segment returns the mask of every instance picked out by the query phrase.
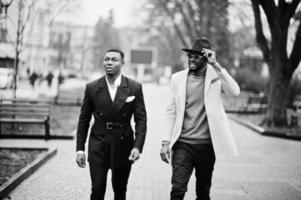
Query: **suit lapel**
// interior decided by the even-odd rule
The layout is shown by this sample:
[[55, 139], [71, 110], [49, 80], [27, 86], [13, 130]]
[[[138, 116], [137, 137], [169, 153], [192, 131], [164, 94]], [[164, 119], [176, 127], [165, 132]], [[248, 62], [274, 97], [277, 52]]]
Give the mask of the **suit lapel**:
[[105, 111], [107, 114], [110, 110], [111, 104], [112, 106], [112, 101], [109, 93], [107, 84], [105, 78], [106, 77], [101, 77], [103, 78], [100, 78], [97, 89], [96, 90], [96, 100], [98, 105], [105, 110]]
[[113, 119], [116, 114], [121, 108], [124, 104], [126, 100], [129, 95], [129, 91], [128, 83], [127, 79], [123, 76], [121, 76], [121, 83], [117, 90], [114, 100], [111, 107], [108, 119]]

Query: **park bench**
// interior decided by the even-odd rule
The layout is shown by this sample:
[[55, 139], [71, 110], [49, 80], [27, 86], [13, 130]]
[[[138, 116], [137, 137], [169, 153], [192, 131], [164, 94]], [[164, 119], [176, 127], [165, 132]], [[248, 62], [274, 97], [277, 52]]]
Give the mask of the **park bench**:
[[[50, 135], [50, 106], [49, 102], [45, 101], [40, 102], [35, 100], [11, 99], [13, 100], [5, 99], [0, 99], [0, 137], [11, 138], [42, 138], [49, 139]], [[2, 125], [10, 123], [13, 128], [17, 124], [21, 124], [44, 125], [45, 129], [45, 136], [35, 135], [5, 135], [1, 134], [2, 130]]]
[[301, 101], [294, 101], [293, 103], [293, 107], [296, 111], [297, 113], [301, 113]]
[[228, 96], [224, 96], [224, 105], [226, 109], [226, 112], [231, 113], [238, 113], [253, 114], [257, 114], [265, 112], [267, 108], [267, 101], [266, 97], [251, 95], [235, 97]]
[[58, 96], [57, 95], [54, 99], [54, 103], [55, 105], [64, 106], [81, 106], [82, 104], [83, 93], [85, 93], [80, 89], [79, 89], [75, 91], [61, 91]]
[[298, 113], [301, 113], [301, 95], [296, 95], [296, 97], [294, 99], [292, 106], [294, 110]]
[[252, 95], [253, 96], [249, 96], [247, 102], [245, 109], [246, 110], [244, 111], [257, 113], [264, 112], [267, 110], [267, 98], [266, 96]]
[[82, 99], [77, 97], [55, 97], [54, 100], [54, 104], [60, 106], [81, 106], [82, 104]]

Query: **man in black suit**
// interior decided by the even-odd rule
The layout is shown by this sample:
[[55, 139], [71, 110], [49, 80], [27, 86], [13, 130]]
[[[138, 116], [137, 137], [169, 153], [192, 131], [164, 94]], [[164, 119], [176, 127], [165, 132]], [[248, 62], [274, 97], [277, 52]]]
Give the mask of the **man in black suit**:
[[[126, 200], [126, 195], [127, 185], [132, 163], [138, 160], [143, 148], [146, 132], [146, 112], [141, 84], [131, 79], [121, 75], [121, 69], [124, 64], [124, 53], [117, 49], [110, 49], [105, 52], [103, 62], [105, 72], [105, 76], [87, 84], [78, 124], [77, 135], [77, 147], [76, 145], [77, 154], [76, 161], [79, 167], [85, 167], [85, 144], [88, 133], [89, 125], [92, 114], [95, 120], [90, 132], [88, 151], [88, 157], [92, 186], [91, 200], [98, 199], [96, 200], [104, 199], [105, 194], [108, 170], [111, 169], [112, 175], [112, 182], [115, 200]], [[134, 116], [135, 128], [135, 134], [130, 123], [132, 116]]]

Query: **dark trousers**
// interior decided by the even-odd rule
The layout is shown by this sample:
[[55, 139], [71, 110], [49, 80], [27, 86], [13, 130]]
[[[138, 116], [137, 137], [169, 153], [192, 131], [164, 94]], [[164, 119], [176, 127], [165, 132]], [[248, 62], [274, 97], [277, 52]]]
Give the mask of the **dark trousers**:
[[213, 148], [212, 144], [189, 144], [181, 142], [177, 142], [173, 148], [172, 163], [172, 181], [171, 200], [183, 200], [186, 192], [188, 183], [192, 173], [193, 169], [195, 169], [196, 183], [196, 200], [210, 200], [210, 191], [212, 178], [213, 168], [214, 170], [215, 157]]
[[[89, 163], [90, 169], [90, 173], [92, 185], [92, 191], [90, 199], [93, 200], [104, 200], [105, 192], [106, 191], [107, 175], [109, 168], [106, 166], [98, 165]], [[126, 200], [126, 196], [127, 186], [129, 175], [131, 170], [131, 166], [128, 166], [119, 168], [113, 169], [111, 169], [112, 175], [112, 183], [114, 194], [114, 200]]]

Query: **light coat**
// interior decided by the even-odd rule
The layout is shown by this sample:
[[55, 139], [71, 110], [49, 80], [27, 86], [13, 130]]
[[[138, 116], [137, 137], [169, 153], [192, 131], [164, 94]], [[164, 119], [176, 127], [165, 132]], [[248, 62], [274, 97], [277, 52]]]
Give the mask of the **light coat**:
[[[238, 96], [240, 92], [240, 88], [234, 79], [229, 75], [225, 69], [222, 69], [221, 72], [216, 72], [211, 65], [207, 64], [207, 68], [205, 78], [204, 101], [208, 122], [211, 138], [216, 158], [221, 159], [234, 156], [238, 154], [237, 148], [230, 129], [227, 116], [224, 109], [222, 98], [222, 91], [226, 93], [226, 94]], [[169, 99], [166, 110], [166, 128], [163, 134], [162, 140], [169, 141], [170, 143], [170, 147], [172, 147], [179, 137], [181, 133], [184, 117], [186, 97], [186, 89], [188, 73], [188, 69], [186, 69], [174, 74], [171, 79]]]

